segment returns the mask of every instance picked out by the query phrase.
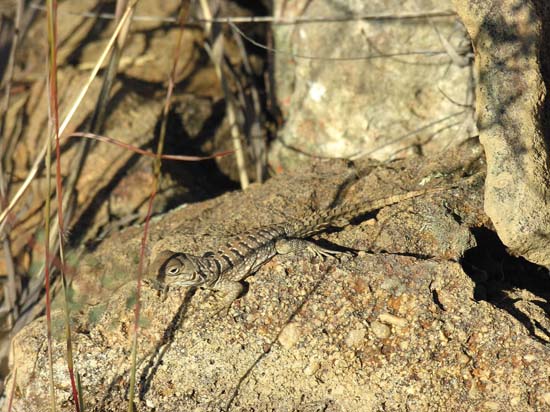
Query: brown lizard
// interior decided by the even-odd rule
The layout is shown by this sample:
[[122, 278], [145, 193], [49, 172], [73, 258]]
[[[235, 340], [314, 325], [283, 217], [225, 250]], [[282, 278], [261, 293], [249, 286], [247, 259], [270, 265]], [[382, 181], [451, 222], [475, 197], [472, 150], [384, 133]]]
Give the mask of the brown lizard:
[[[299, 252], [306, 250], [320, 257], [333, 256], [342, 252], [326, 249], [306, 239], [331, 227], [339, 227], [347, 225], [351, 219], [409, 199], [445, 191], [459, 186], [463, 182], [440, 187], [413, 191], [362, 203], [349, 203], [312, 214], [303, 221], [280, 223], [257, 228], [235, 236], [216, 251], [207, 252], [202, 256], [166, 251], [162, 252], [157, 259], [162, 259], [163, 263], [160, 269], [160, 277], [166, 286], [176, 286], [199, 287], [214, 290], [221, 294], [223, 309], [228, 309], [232, 302], [240, 296], [243, 291], [242, 281], [275, 255]], [[473, 175], [469, 180], [479, 175]]]

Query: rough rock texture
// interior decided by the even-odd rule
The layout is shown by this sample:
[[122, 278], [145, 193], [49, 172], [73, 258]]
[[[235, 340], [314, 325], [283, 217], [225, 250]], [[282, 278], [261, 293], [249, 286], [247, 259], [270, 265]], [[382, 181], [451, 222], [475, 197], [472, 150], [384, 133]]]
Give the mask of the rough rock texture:
[[513, 252], [541, 265], [550, 266], [550, 218], [548, 185], [549, 181], [548, 158], [548, 113], [546, 101], [549, 62], [548, 55], [550, 10], [547, 1], [507, 0], [454, 0], [454, 4], [471, 37], [475, 52], [475, 66], [478, 79], [476, 94], [476, 113], [481, 142], [485, 150], [488, 164], [485, 198], [485, 210], [492, 220], [501, 239]]
[[[467, 275], [458, 259], [474, 250], [489, 254], [477, 241], [472, 229], [489, 223], [482, 211], [482, 189], [479, 183], [385, 208], [375, 216], [362, 217], [342, 231], [323, 235], [322, 239], [358, 250], [358, 256], [324, 261], [312, 257], [293, 255], [276, 257], [249, 279], [249, 291], [222, 317], [212, 314], [212, 296], [203, 291], [175, 290], [164, 297], [146, 286], [143, 290], [138, 372], [139, 390], [135, 400], [138, 411], [219, 411], [223, 410], [288, 411], [438, 411], [541, 411], [550, 407], [550, 352], [542, 343], [548, 336], [534, 333], [526, 324], [548, 331], [550, 326], [533, 312], [542, 298], [525, 293], [518, 313], [475, 299], [483, 281]], [[469, 145], [429, 163], [418, 159], [379, 165], [368, 162], [318, 162], [294, 175], [280, 175], [263, 185], [178, 209], [151, 222], [152, 258], [165, 247], [203, 253], [232, 232], [307, 214], [310, 209], [327, 207], [337, 198], [356, 201], [366, 197], [379, 197], [415, 187], [438, 185], [483, 168], [479, 145]], [[136, 260], [142, 228], [136, 226], [106, 239], [95, 252], [83, 257], [73, 284], [75, 290], [73, 316], [76, 364], [82, 379], [88, 411], [118, 411], [127, 409], [128, 370], [135, 295]], [[12, 365], [18, 368], [13, 411], [37, 411], [47, 405], [47, 362], [44, 319], [39, 319], [24, 329], [14, 340]], [[62, 312], [54, 312], [54, 373], [60, 411], [73, 410], [65, 360]]]
[[[304, 158], [303, 153], [319, 156], [348, 157], [361, 153], [381, 160], [409, 155], [418, 151], [431, 154], [461, 142], [476, 133], [473, 118], [473, 82], [468, 54], [470, 45], [463, 27], [452, 13], [445, 17], [416, 19], [333, 21], [274, 26], [275, 46], [280, 52], [275, 55], [275, 76], [279, 103], [285, 122], [278, 139], [271, 148], [270, 162], [277, 170], [297, 166]], [[451, 1], [409, 0], [359, 1], [355, 0], [287, 1], [274, 1], [274, 15], [285, 19], [378, 15], [400, 15], [417, 12], [452, 10]], [[388, 57], [380, 57], [393, 53], [405, 53]], [[375, 58], [360, 58], [363, 56], [379, 56]]]

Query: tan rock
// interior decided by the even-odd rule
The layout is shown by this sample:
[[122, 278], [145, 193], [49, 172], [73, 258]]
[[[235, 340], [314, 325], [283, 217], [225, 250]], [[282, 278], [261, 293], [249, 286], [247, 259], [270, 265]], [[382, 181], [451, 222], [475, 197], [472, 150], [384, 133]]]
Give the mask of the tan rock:
[[[466, 251], [476, 240], [465, 239], [454, 247], [455, 259], [445, 257], [445, 248], [438, 249], [428, 242], [443, 242], [448, 220], [460, 222], [464, 231], [484, 224], [479, 184], [397, 205], [384, 210], [402, 225], [396, 241], [401, 253], [367, 253], [345, 259], [324, 260], [303, 255], [279, 255], [257, 271], [245, 296], [231, 306], [227, 317], [212, 312], [212, 297], [204, 291], [173, 290], [164, 296], [145, 286], [142, 292], [142, 321], [139, 335], [136, 410], [146, 410], [153, 405], [157, 412], [230, 410], [480, 410], [488, 401], [505, 407], [508, 411], [545, 410], [545, 394], [550, 393], [548, 349], [523, 324], [525, 318], [485, 302], [474, 301], [475, 282], [464, 271], [459, 261], [459, 251]], [[81, 310], [73, 312], [75, 365], [81, 377], [87, 411], [110, 412], [126, 410], [135, 295], [135, 264], [130, 250], [139, 247], [142, 227], [132, 227], [108, 238], [90, 255], [83, 258], [89, 263], [81, 266], [74, 281]], [[223, 231], [234, 232], [234, 227], [276, 222], [279, 216], [272, 211], [280, 199], [272, 193], [285, 194], [284, 213], [298, 217], [311, 212], [311, 198], [330, 204], [349, 174], [348, 163], [318, 162], [292, 176], [279, 175], [264, 185], [254, 185], [244, 193], [237, 192], [177, 209], [151, 222], [152, 259], [163, 244], [202, 254], [224, 239]], [[8, 393], [15, 382], [14, 411], [41, 411], [48, 404], [48, 362], [45, 348], [45, 320], [41, 318], [27, 326], [15, 338], [10, 367], [17, 367], [16, 383], [13, 374], [7, 383]], [[365, 174], [346, 193], [347, 201], [381, 196], [407, 186], [411, 178], [417, 182], [441, 169], [442, 162], [466, 160], [468, 151], [447, 153], [435, 163], [418, 159], [396, 163]], [[65, 359], [65, 340], [62, 327], [54, 334], [54, 372], [59, 412], [74, 411]], [[376, 248], [376, 235], [386, 230], [387, 220], [366, 226], [356, 221], [341, 231], [322, 235], [326, 240], [341, 245], [369, 244]], [[406, 326], [383, 341], [369, 331], [361, 340], [360, 328], [381, 319], [400, 325], [402, 317], [395, 323], [391, 310], [396, 307], [396, 297], [407, 295], [399, 307], [406, 308]], [[418, 233], [406, 222], [430, 219], [432, 229], [442, 231], [435, 236], [418, 240]], [[120, 272], [120, 286], [109, 290], [87, 289], [90, 279], [102, 285], [105, 278]], [[434, 293], [443, 290], [452, 295], [441, 308]], [[54, 324], [63, 325], [63, 312], [56, 311], [52, 314]], [[427, 258], [423, 250], [441, 250], [443, 254]], [[441, 332], [444, 331], [447, 344], [441, 345]], [[399, 282], [388, 282], [388, 278], [397, 277]], [[446, 239], [455, 241], [454, 233]]]

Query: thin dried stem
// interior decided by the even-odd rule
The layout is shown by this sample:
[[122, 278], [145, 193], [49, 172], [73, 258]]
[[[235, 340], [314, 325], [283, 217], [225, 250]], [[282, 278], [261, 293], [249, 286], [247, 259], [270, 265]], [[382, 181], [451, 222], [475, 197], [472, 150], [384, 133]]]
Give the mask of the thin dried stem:
[[8, 403], [7, 412], [11, 412], [12, 408], [13, 399], [14, 397], [17, 379], [17, 367], [15, 367], [13, 372], [12, 385], [9, 396]]
[[338, 62], [365, 60], [416, 55], [425, 56], [432, 56], [446, 54], [448, 53], [444, 50], [423, 50], [409, 51], [386, 53], [339, 57], [307, 55], [299, 53], [295, 53], [289, 50], [273, 48], [263, 44], [255, 40], [248, 36], [233, 23], [229, 22], [228, 24], [241, 36], [248, 42], [257, 47], [275, 54], [286, 55], [295, 59], [316, 60]]
[[206, 37], [209, 37], [211, 33], [212, 27], [212, 15], [208, 4], [208, 0], [200, 0], [200, 6], [205, 18], [204, 21], [205, 25], [204, 30]]
[[243, 190], [249, 186], [249, 179], [247, 174], [243, 149], [240, 133], [236, 118], [236, 112], [235, 105], [232, 99], [226, 77], [225, 77], [221, 66], [223, 62], [223, 37], [221, 34], [216, 41], [213, 49], [207, 44], [205, 44], [205, 49], [211, 58], [214, 64], [216, 73], [222, 85], [225, 97], [228, 120], [230, 127], [231, 136], [236, 158], [237, 170], [238, 168], [240, 184]]
[[145, 253], [147, 242], [149, 225], [152, 213], [154, 201], [161, 181], [161, 162], [166, 134], [167, 123], [178, 64], [181, 54], [181, 47], [182, 43], [184, 26], [189, 14], [190, 0], [183, 0], [180, 6], [180, 10], [178, 16], [178, 21], [180, 25], [180, 29], [175, 49], [173, 53], [174, 58], [169, 78], [168, 85], [162, 117], [159, 140], [157, 151], [154, 162], [154, 178], [152, 191], [150, 196], [141, 245], [136, 291], [136, 302], [134, 310], [135, 319], [134, 322], [134, 330], [132, 342], [130, 378], [129, 397], [128, 411], [133, 412], [133, 403], [135, 391], [138, 338], [139, 330], [140, 308], [141, 304], [140, 300], [143, 270], [145, 259]]
[[[58, 242], [60, 263], [59, 268], [61, 276], [64, 295], [63, 304], [65, 316], [66, 347], [67, 355], [67, 364], [76, 412], [80, 412], [80, 403], [75, 379], [69, 307], [68, 303], [69, 299], [66, 276], [64, 268], [65, 264], [63, 237], [63, 197], [61, 167], [61, 156], [59, 132], [59, 121], [57, 75], [57, 0], [48, 0], [48, 19], [49, 61], [49, 75], [48, 79], [49, 91], [49, 116], [55, 138], [56, 156], [56, 182], [58, 229], [59, 238]], [[49, 289], [50, 279], [49, 272], [50, 266], [48, 258], [50, 252], [49, 248], [50, 224], [49, 220], [50, 214], [51, 170], [51, 145], [48, 143], [47, 164], [47, 178], [48, 186], [46, 206], [46, 254], [45, 265], [46, 275], [45, 279], [47, 291], [46, 299], [47, 303], [47, 312], [51, 311], [49, 307], [50, 302]], [[53, 372], [50, 368], [50, 382], [52, 386], [50, 393], [52, 401], [52, 410], [55, 411], [55, 394], [53, 390]], [[48, 326], [49, 344], [49, 356], [50, 365], [52, 369], [51, 336], [51, 322]]]
[[388, 141], [378, 147], [357, 153], [349, 157], [349, 160], [356, 160], [362, 157], [370, 155], [392, 144], [396, 143], [427, 129], [455, 117], [462, 115], [468, 111], [463, 109], [463, 111], [452, 113], [444, 117], [431, 122], [427, 124], [412, 131], [406, 133]]
[[[232, 16], [211, 18], [207, 16], [203, 18], [196, 18], [190, 19], [189, 23], [220, 23], [224, 24], [235, 23], [246, 23], [250, 24], [259, 23], [268, 23], [274, 25], [290, 25], [314, 23], [326, 23], [356, 21], [393, 21], [410, 20], [430, 18], [453, 18], [457, 16], [456, 12], [452, 10], [427, 10], [429, 11], [407, 12], [394, 12], [374, 14], [360, 14], [336, 16], [304, 16], [294, 17], [272, 16]], [[114, 13], [98, 13], [94, 12], [74, 13], [66, 10], [64, 14], [97, 19], [115, 19]], [[177, 17], [148, 16], [136, 15], [132, 20], [139, 21], [155, 21], [171, 23], [177, 22]], [[44, 6], [32, 3], [31, 7], [40, 10], [44, 10]]]
[[[52, 412], [56, 412], [56, 399], [53, 372], [53, 356], [52, 333], [51, 310], [50, 273], [50, 222], [51, 200], [52, 185], [51, 178], [51, 140], [46, 136], [46, 174], [47, 188], [44, 213], [45, 227], [45, 236], [44, 240], [45, 244], [45, 277], [44, 277], [46, 300], [46, 326], [48, 361], [49, 383], [50, 407]], [[55, 115], [57, 98], [56, 93], [56, 88], [55, 45], [55, 10], [53, 0], [47, 0], [47, 16], [49, 55], [48, 89], [49, 91], [48, 108], [50, 129], [49, 134], [58, 133], [59, 129], [54, 122], [57, 123], [57, 119]]]
[[[148, 157], [158, 157], [158, 153], [150, 152], [124, 142], [111, 138], [111, 137], [99, 135], [91, 133], [76, 132], [66, 137], [81, 137], [91, 139], [93, 139], [107, 143], [116, 145], [123, 148]], [[234, 153], [234, 151], [225, 151], [223, 152], [218, 152], [211, 155], [205, 156], [170, 155], [161, 155], [160, 158], [164, 160], [189, 161], [202, 161], [225, 156]]]

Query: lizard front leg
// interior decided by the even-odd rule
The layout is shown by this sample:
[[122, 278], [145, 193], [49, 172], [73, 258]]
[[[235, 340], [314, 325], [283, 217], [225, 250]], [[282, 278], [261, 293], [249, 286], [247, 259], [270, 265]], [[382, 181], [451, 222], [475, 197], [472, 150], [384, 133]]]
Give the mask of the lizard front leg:
[[244, 287], [242, 283], [237, 281], [225, 280], [221, 280], [216, 284], [214, 297], [217, 302], [217, 308], [216, 312], [220, 314], [227, 314], [231, 305], [244, 291]]

